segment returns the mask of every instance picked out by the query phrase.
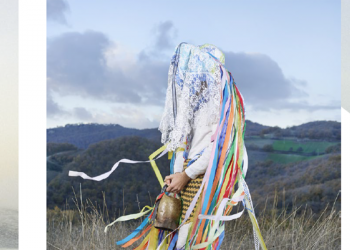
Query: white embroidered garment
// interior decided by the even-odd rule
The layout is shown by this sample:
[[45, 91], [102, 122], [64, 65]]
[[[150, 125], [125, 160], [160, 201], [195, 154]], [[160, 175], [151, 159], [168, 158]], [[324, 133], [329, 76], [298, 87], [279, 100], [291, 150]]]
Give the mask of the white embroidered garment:
[[225, 62], [224, 55], [215, 45], [205, 44], [201, 46], [197, 46], [185, 43], [181, 43], [177, 47], [170, 64], [168, 75], [168, 86], [166, 95], [165, 108], [160, 122], [159, 129], [162, 133], [161, 140], [163, 144], [169, 143], [167, 147], [169, 151], [174, 151], [181, 146], [191, 132], [191, 128], [198, 128], [204, 126], [210, 126], [218, 123], [219, 119], [219, 112], [221, 96], [221, 76], [220, 65], [210, 57], [214, 56], [219, 59], [223, 65]]
[[[199, 174], [204, 174], [207, 168], [209, 162], [210, 156], [211, 151], [213, 146], [213, 142], [211, 142], [211, 138], [212, 134], [214, 134], [218, 124], [215, 124], [211, 126], [202, 126], [193, 129], [193, 137], [191, 143], [191, 147], [189, 153], [188, 158], [193, 159], [196, 154], [200, 153], [200, 151], [204, 149], [202, 155], [195, 161], [185, 170], [186, 174], [192, 179], [195, 179]], [[178, 172], [182, 172], [184, 162], [183, 151], [177, 151], [174, 166], [174, 173]]]

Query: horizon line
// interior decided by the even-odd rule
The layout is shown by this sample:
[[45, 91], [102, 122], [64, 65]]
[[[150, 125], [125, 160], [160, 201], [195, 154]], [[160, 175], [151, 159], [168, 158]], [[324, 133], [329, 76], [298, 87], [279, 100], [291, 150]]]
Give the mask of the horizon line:
[[[117, 125], [126, 128], [141, 130], [146, 129], [158, 129], [157, 127], [151, 128], [138, 128], [128, 127], [121, 125], [117, 123], [100, 123], [92, 122], [86, 123], [82, 122], [80, 123], [68, 123], [64, 125], [58, 125], [55, 127], [47, 127], [46, 130], [51, 129], [62, 128], [68, 125], [108, 125]], [[299, 125], [289, 125], [285, 127], [281, 127], [277, 125], [271, 126], [262, 124], [258, 122], [254, 122], [250, 120], [245, 120], [248, 121], [249, 121], [253, 123], [256, 123], [263, 126], [270, 127], [278, 127], [282, 129], [290, 128], [291, 127], [298, 126], [309, 123], [316, 122], [324, 121], [327, 122], [336, 122], [341, 123], [341, 121], [331, 120], [318, 120], [310, 121], [298, 124]]]

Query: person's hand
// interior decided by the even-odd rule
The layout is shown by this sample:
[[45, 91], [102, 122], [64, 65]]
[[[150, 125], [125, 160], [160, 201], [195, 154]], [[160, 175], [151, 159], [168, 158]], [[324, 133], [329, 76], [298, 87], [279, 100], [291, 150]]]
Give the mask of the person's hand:
[[[168, 185], [166, 186], [170, 186], [171, 182], [171, 176], [170, 178], [171, 175], [167, 176], [166, 176], [164, 180], [164, 182]], [[176, 174], [180, 174], [180, 172], [176, 172], [178, 173], [174, 173]]]
[[176, 173], [165, 177], [165, 182], [168, 186], [166, 190], [168, 192], [179, 193], [186, 185], [191, 179], [186, 173], [185, 171], [184, 171], [180, 173]]

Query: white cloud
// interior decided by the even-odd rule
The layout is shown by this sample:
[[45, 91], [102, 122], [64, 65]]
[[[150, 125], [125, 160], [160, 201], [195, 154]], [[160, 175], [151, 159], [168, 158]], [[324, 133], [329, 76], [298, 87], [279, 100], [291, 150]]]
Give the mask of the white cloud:
[[[170, 58], [173, 51], [168, 50], [173, 46], [172, 42], [177, 33], [172, 22], [168, 21], [159, 24], [154, 30], [156, 35], [153, 45], [137, 53], [126, 45], [110, 40], [108, 36], [103, 33], [94, 31], [78, 32], [70, 32], [51, 39], [48, 43], [48, 90], [56, 93], [55, 102], [48, 96], [48, 115], [63, 116], [68, 120], [78, 119], [85, 122], [113, 122], [132, 127], [155, 125], [159, 120], [164, 103], [167, 84], [167, 77]], [[255, 112], [271, 112], [279, 110], [289, 113], [298, 111], [309, 112], [320, 110], [334, 110], [338, 108], [338, 102], [326, 103], [312, 103], [306, 89], [307, 81], [293, 77], [286, 78], [277, 62], [267, 55], [259, 53], [237, 53], [224, 51], [226, 58], [226, 66], [232, 74], [238, 87], [244, 98], [246, 104]], [[68, 107], [63, 107], [63, 99], [70, 96], [81, 97], [82, 102]], [[131, 108], [124, 114], [120, 105], [116, 114], [111, 116], [110, 107], [117, 104], [126, 105], [143, 111], [137, 112]], [[146, 106], [151, 106], [159, 113], [153, 114], [159, 118], [151, 118], [144, 115]], [[105, 104], [106, 108], [100, 108], [97, 114], [88, 103], [97, 101]]]

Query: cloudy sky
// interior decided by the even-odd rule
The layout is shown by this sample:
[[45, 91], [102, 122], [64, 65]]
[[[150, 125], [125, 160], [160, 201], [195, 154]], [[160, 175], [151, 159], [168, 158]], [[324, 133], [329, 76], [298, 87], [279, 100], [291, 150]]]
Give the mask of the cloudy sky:
[[126, 127], [141, 128], [154, 128], [158, 127], [164, 104], [170, 58], [176, 46], [183, 41], [197, 45], [208, 43], [214, 44], [225, 53], [227, 69], [231, 72], [246, 104], [246, 119], [266, 125], [285, 127], [317, 120], [333, 120], [340, 121], [341, 87], [340, 61], [341, 51], [340, 1], [323, 0], [257, 1], [166, 1], [128, 1], [76, 1], [48, 0], [47, 11], [47, 127], [51, 128], [71, 123], [116, 123]]

